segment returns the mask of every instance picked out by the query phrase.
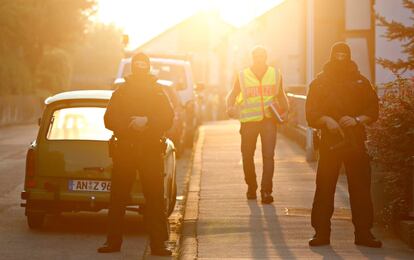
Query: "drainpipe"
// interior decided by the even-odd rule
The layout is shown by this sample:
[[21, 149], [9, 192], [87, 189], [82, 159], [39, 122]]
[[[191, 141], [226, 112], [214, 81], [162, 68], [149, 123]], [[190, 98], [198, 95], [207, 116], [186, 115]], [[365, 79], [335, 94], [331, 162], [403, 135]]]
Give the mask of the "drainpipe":
[[412, 170], [411, 179], [411, 195], [412, 193], [411, 202], [411, 209], [409, 213], [409, 217], [414, 220], [414, 169]]
[[[306, 60], [306, 89], [308, 92], [308, 88], [314, 76], [314, 0], [307, 0], [306, 3], [307, 16], [306, 29], [307, 34], [306, 37], [306, 55], [307, 53]], [[306, 157], [307, 161], [314, 161], [316, 157], [313, 145], [313, 132], [311, 127], [307, 127], [306, 134]]]

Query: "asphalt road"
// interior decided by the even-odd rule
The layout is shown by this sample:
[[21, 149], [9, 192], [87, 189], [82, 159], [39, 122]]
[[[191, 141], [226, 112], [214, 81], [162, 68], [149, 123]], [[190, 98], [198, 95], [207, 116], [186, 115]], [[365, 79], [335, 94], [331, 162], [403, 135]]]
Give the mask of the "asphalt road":
[[[47, 217], [45, 228], [39, 231], [33, 231], [28, 228], [24, 214], [24, 209], [20, 207], [20, 193], [23, 187], [26, 149], [37, 134], [37, 125], [20, 125], [0, 128], [0, 259], [106, 259], [142, 259], [148, 242], [148, 237], [144, 231], [142, 217], [134, 212], [127, 212], [125, 227], [126, 232], [121, 253], [103, 255], [96, 253], [96, 249], [105, 241], [106, 225], [106, 211], [95, 213], [66, 213], [59, 216]], [[189, 166], [190, 151], [186, 151], [178, 163], [177, 179], [178, 189], [178, 196], [182, 196], [185, 175]], [[179, 213], [175, 212], [171, 218], [178, 218]]]

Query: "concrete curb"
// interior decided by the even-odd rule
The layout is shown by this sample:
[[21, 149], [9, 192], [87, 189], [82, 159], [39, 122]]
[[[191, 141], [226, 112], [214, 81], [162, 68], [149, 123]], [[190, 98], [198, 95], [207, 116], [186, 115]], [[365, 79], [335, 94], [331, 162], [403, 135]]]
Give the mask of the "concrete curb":
[[[181, 218], [177, 229], [174, 233], [178, 237], [174, 245], [173, 255], [169, 257], [152, 256], [150, 246], [148, 240], [142, 259], [154, 260], [161, 259], [196, 259], [197, 253], [196, 228], [196, 224], [198, 217], [198, 206], [199, 192], [195, 193], [193, 192], [200, 189], [200, 177], [196, 178], [194, 173], [201, 171], [201, 156], [202, 146], [204, 142], [204, 132], [201, 126], [196, 133], [192, 154], [190, 159], [191, 166], [186, 174], [183, 195], [184, 193], [183, 206], [180, 210]], [[185, 251], [185, 255], [181, 252]]]
[[193, 151], [192, 162], [192, 166], [190, 174], [187, 192], [185, 200], [184, 216], [178, 258], [181, 259], [197, 259], [198, 252], [197, 229], [197, 224], [199, 212], [200, 187], [202, 167], [202, 151], [204, 143], [205, 133], [204, 128], [200, 127], [196, 143]]

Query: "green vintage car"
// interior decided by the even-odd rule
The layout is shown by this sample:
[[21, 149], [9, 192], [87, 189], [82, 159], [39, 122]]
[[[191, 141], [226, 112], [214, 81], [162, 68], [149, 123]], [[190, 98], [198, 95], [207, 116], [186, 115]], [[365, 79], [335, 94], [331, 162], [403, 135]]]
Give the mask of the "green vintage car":
[[[39, 121], [39, 131], [36, 139], [30, 146], [27, 152], [24, 188], [20, 196], [25, 202], [21, 204], [25, 209], [29, 228], [42, 228], [47, 214], [58, 214], [62, 212], [97, 211], [108, 208], [110, 196], [112, 162], [108, 152], [108, 144], [113, 132], [104, 127], [103, 117], [109, 100], [112, 94], [111, 90], [84, 90], [66, 92], [50, 97], [45, 101], [46, 107], [42, 117]], [[169, 216], [174, 209], [176, 194], [176, 162], [174, 144], [166, 138], [166, 148], [164, 156], [165, 188], [165, 198], [166, 212]], [[134, 210], [140, 212], [145, 203], [138, 174], [131, 193], [131, 198], [127, 209]]]

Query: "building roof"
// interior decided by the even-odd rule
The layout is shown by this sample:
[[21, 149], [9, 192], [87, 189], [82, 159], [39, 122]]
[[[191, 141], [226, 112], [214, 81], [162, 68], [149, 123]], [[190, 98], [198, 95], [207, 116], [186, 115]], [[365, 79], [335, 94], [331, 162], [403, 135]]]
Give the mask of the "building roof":
[[[235, 30], [237, 28], [232, 25], [224, 20], [219, 16], [217, 12], [212, 12], [208, 13], [201, 11], [200, 11], [185, 19], [178, 23], [173, 26], [170, 27], [163, 32], [146, 42], [136, 48], [132, 53], [135, 53], [145, 49], [146, 47], [150, 46], [155, 42], [162, 38], [165, 35], [173, 32], [179, 28], [192, 23], [197, 19], [202, 18], [206, 19], [209, 15], [214, 15], [218, 22], [220, 22], [223, 26], [227, 26], [229, 29], [229, 31]], [[183, 59], [183, 57], [180, 58]]]
[[84, 100], [88, 99], [103, 100], [108, 100], [111, 98], [113, 91], [111, 90], [79, 90], [77, 91], [73, 91], [63, 92], [50, 97], [45, 100], [45, 104], [48, 105], [52, 103], [60, 101], [73, 100]]
[[[281, 5], [286, 3], [286, 1], [280, 1], [282, 2], [275, 3], [274, 6], [268, 8], [268, 9], [264, 10], [260, 13], [256, 14], [255, 16], [251, 17], [250, 21], [238, 28], [230, 23], [224, 20], [219, 14], [220, 13], [215, 12], [209, 13], [215, 15], [216, 19], [224, 25], [226, 25], [229, 29], [228, 33], [230, 33], [238, 30], [241, 28], [246, 27], [250, 24], [256, 20], [261, 19], [271, 14], [275, 10], [281, 6]], [[192, 23], [194, 19], [196, 19], [201, 16], [206, 15], [206, 12], [201, 11], [196, 13], [189, 17], [188, 17], [177, 24], [168, 28], [163, 32], [146, 42], [142, 44], [132, 51], [131, 54], [138, 52], [142, 50], [151, 45], [159, 39], [164, 35], [174, 31], [178, 28], [184, 26], [185, 24]]]

